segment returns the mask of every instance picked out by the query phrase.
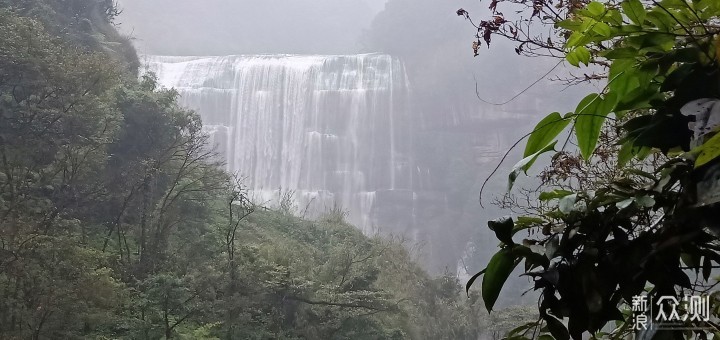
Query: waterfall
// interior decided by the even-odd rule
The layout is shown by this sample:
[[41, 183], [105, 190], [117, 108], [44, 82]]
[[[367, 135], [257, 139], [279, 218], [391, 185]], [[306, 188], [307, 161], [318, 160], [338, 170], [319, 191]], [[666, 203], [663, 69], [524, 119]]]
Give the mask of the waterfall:
[[409, 109], [409, 87], [403, 64], [395, 58], [378, 54], [327, 56], [271, 55], [202, 57], [145, 56], [148, 70], [156, 74], [160, 85], [178, 90], [181, 103], [199, 113], [211, 141], [226, 162], [227, 170], [246, 178], [245, 183], [258, 204], [277, 201], [283, 191], [293, 191], [298, 212], [316, 216], [337, 204], [347, 211], [349, 221], [368, 232], [377, 222], [375, 210], [379, 204], [376, 192], [408, 192], [412, 189], [411, 140], [411, 113]]

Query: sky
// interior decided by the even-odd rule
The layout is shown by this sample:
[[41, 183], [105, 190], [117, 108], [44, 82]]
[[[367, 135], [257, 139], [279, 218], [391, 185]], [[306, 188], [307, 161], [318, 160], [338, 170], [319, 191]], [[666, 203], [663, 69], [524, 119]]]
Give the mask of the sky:
[[386, 0], [205, 0], [201, 2], [194, 0], [120, 0], [119, 5], [123, 12], [120, 18], [120, 30], [133, 38], [141, 53], [169, 55], [214, 55], [275, 53], [328, 54], [354, 53], [362, 48], [357, 44], [363, 31], [369, 27], [375, 15], [383, 9]]
[[368, 4], [376, 13], [382, 10], [387, 0], [366, 0], [366, 1]]

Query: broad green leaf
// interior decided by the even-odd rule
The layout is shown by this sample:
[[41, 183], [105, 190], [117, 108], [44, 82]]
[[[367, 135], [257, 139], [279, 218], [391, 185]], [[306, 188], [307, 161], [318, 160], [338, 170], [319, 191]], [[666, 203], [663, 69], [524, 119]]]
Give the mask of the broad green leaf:
[[619, 59], [621, 60], [616, 60], [611, 64], [609, 72], [609, 77], [611, 80], [620, 74], [634, 69], [637, 63], [636, 59]]
[[618, 155], [618, 162], [617, 166], [621, 168], [625, 166], [634, 156], [634, 146], [632, 141], [627, 141], [621, 145]]
[[623, 25], [618, 28], [620, 28], [620, 32], [626, 35], [632, 33], [640, 32], [643, 31], [643, 27], [636, 25]]
[[673, 18], [663, 10], [657, 8], [647, 13], [646, 19], [656, 27], [659, 31], [666, 32], [672, 32], [676, 25], [676, 23]]
[[658, 96], [658, 91], [657, 86], [653, 85], [653, 86], [638, 87], [631, 91], [627, 93], [623, 96], [621, 101], [616, 105], [616, 110], [634, 110], [646, 108], [650, 108], [650, 101], [654, 98]]
[[643, 160], [647, 158], [652, 152], [652, 148], [645, 146], [640, 148], [639, 148], [636, 154], [636, 158], [640, 160]]
[[623, 23], [623, 19], [622, 15], [619, 10], [612, 9], [608, 10], [607, 14], [602, 18], [602, 21], [612, 25], [615, 26], [621, 26]]
[[717, 12], [720, 12], [720, 3], [716, 0], [699, 0], [694, 6], [699, 9], [701, 8], [705, 9], [698, 13], [702, 20], [707, 20], [717, 16]]
[[675, 45], [675, 36], [666, 33], [658, 32], [651, 33], [646, 33], [639, 35], [631, 36], [626, 39], [627, 44], [639, 48], [643, 52], [667, 52], [672, 50]]
[[570, 340], [570, 336], [568, 331], [564, 324], [552, 314], [546, 313], [542, 318], [547, 322], [547, 326], [549, 330], [553, 337], [557, 340]]
[[472, 276], [468, 281], [466, 285], [466, 293], [469, 297], [469, 291], [472, 286], [477, 279], [478, 278], [484, 274], [487, 270], [487, 268], [486, 268]]
[[605, 14], [605, 7], [603, 4], [596, 1], [591, 1], [593, 2], [588, 3], [586, 8], [591, 15], [599, 17]]
[[572, 194], [572, 192], [566, 190], [562, 190], [558, 189], [559, 190], [555, 190], [548, 192], [544, 192], [539, 195], [539, 199], [542, 201], [546, 201], [554, 199], [559, 199]]
[[602, 99], [598, 108], [601, 113], [606, 115], [614, 111], [615, 107], [618, 102], [618, 96], [615, 92], [611, 91], [610, 91], [604, 95]]
[[554, 151], [554, 148], [558, 141], [556, 141], [535, 153], [523, 159], [519, 162], [515, 164], [511, 171], [509, 175], [508, 191], [510, 191], [514, 183], [518, 176], [522, 172], [526, 172], [532, 165], [537, 159], [542, 154], [550, 151]]
[[540, 267], [547, 268], [550, 264], [549, 259], [545, 255], [546, 251], [544, 247], [540, 245], [522, 246], [517, 246], [513, 247], [512, 251], [514, 256], [516, 257], [516, 261], [520, 261], [523, 259], [525, 259], [526, 272], [532, 269], [528, 268], [535, 268]]
[[578, 46], [583, 45], [586, 39], [586, 35], [579, 31], [574, 31], [568, 39], [566, 43], [566, 47], [570, 48]]
[[712, 262], [710, 258], [711, 257], [705, 256], [704, 259], [702, 267], [702, 274], [705, 281], [708, 281], [710, 277], [712, 269]]
[[597, 20], [596, 20], [589, 15], [585, 15], [587, 16], [583, 16], [581, 23], [581, 31], [584, 33], [591, 31], [592, 27], [599, 21]]
[[588, 112], [594, 113], [595, 110], [599, 104], [600, 101], [602, 100], [600, 94], [594, 93], [589, 95], [582, 99], [575, 110], [575, 114], [579, 115]]
[[647, 13], [640, 0], [627, 0], [622, 3], [622, 8], [626, 16], [637, 25], [642, 26], [645, 20]]
[[585, 160], [589, 159], [596, 148], [601, 129], [607, 115], [613, 110], [616, 103], [617, 96], [609, 94], [605, 99], [598, 94], [591, 94], [581, 101], [576, 110], [576, 115], [575, 132], [578, 144], [581, 154]]
[[566, 54], [566, 59], [572, 66], [579, 67], [580, 63], [580, 62], [579, 58], [575, 52], [575, 50], [571, 51]]
[[693, 151], [700, 151], [695, 162], [695, 168], [698, 168], [702, 166], [719, 157], [720, 157], [720, 133], [715, 135], [702, 145], [697, 148]]
[[577, 57], [578, 60], [587, 66], [589, 64], [591, 55], [587, 48], [584, 46], [580, 46], [576, 48], [575, 47], [574, 53]]
[[575, 133], [577, 137], [579, 147], [581, 154], [585, 160], [589, 159], [596, 146], [600, 131], [604, 118], [597, 113], [600, 101], [602, 100], [600, 94], [590, 94], [583, 99], [578, 106], [575, 112], [577, 114], [575, 126]]
[[518, 217], [514, 227], [512, 231], [513, 233], [514, 234], [521, 230], [526, 229], [530, 227], [542, 224], [546, 221], [541, 218], [537, 217], [519, 216], [521, 217]]
[[622, 201], [616, 203], [616, 207], [621, 210], [626, 208], [630, 206], [635, 200], [635, 198], [629, 198]]
[[640, 196], [635, 198], [635, 202], [640, 206], [642, 207], [649, 208], [653, 207], [656, 203], [656, 202], [652, 197], [645, 195], [644, 196]]
[[519, 262], [518, 262], [510, 249], [505, 248], [496, 253], [491, 259], [485, 271], [482, 283], [482, 297], [485, 303], [486, 309], [491, 312], [503, 286], [507, 279]]
[[616, 48], [601, 52], [600, 55], [608, 59], [624, 59], [635, 58], [639, 56], [639, 53], [638, 49], [631, 47], [619, 47], [621, 48]]
[[567, 126], [571, 120], [570, 118], [564, 118], [557, 112], [553, 112], [541, 120], [535, 127], [527, 142], [523, 156], [523, 157], [527, 157], [543, 149], [555, 139]]
[[593, 26], [592, 30], [596, 33], [603, 37], [608, 38], [612, 36], [612, 32], [611, 27], [607, 24], [602, 22], [598, 22]]
[[574, 32], [568, 39], [566, 46], [569, 50], [575, 47], [584, 46], [592, 42], [600, 42], [606, 40], [612, 35], [612, 29], [605, 23], [588, 16], [582, 19], [579, 30]]
[[618, 59], [613, 61], [610, 67], [609, 76], [609, 85], [608, 83], [609, 90], [621, 97], [633, 90], [641, 86], [636, 73], [640, 71], [635, 68], [637, 61], [634, 59]]
[[671, 91], [681, 86], [686, 79], [690, 76], [694, 69], [693, 60], [689, 63], [683, 64], [678, 67], [669, 74], [664, 80], [660, 89], [660, 91]]
[[488, 226], [490, 230], [494, 231], [498, 240], [508, 245], [514, 245], [512, 238], [512, 234], [514, 226], [513, 220], [508, 217], [498, 219], [494, 220], [488, 222]]
[[681, 252], [680, 257], [683, 263], [689, 267], [693, 269], [699, 270], [701, 266], [701, 254], [694, 252], [690, 253], [686, 252]]
[[688, 5], [686, 1], [687, 0], [664, 0], [660, 1], [660, 3], [663, 7], [667, 8], [684, 9], [688, 9]]
[[566, 20], [559, 21], [555, 23], [555, 27], [558, 28], [563, 28], [572, 31], [576, 31], [581, 29], [581, 27], [582, 23], [579, 21], [570, 19], [566, 19]]

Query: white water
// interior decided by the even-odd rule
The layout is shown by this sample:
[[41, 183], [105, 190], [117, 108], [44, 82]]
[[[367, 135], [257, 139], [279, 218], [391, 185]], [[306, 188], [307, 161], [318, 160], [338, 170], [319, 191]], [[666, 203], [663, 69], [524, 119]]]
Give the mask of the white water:
[[294, 190], [298, 213], [303, 213], [306, 206], [311, 217], [338, 204], [349, 212], [349, 220], [367, 231], [374, 225], [375, 192], [383, 190], [411, 190], [411, 119], [408, 107], [408, 83], [404, 67], [398, 60], [386, 55], [367, 54], [346, 56], [300, 56], [292, 55], [193, 57], [148, 56], [146, 62], [148, 69], [156, 74], [161, 85], [176, 89], [181, 95], [181, 104], [198, 111], [213, 142], [226, 161], [228, 170], [248, 178], [245, 182], [259, 203], [277, 201], [280, 191]]

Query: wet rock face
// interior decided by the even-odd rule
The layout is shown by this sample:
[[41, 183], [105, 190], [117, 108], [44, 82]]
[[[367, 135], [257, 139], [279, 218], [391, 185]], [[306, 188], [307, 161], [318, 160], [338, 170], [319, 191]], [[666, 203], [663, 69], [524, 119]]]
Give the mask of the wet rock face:
[[318, 214], [338, 204], [348, 211], [350, 221], [367, 231], [378, 225], [396, 226], [404, 229], [412, 225], [413, 199], [412, 117], [409, 108], [409, 87], [403, 64], [396, 59], [386, 55], [369, 54], [345, 56], [306, 56], [284, 55], [205, 57], [178, 57], [146, 56], [148, 70], [155, 72], [163, 86], [175, 88], [180, 94], [182, 104], [197, 111], [201, 115], [211, 142], [226, 161], [228, 170], [247, 177], [246, 183], [259, 203], [277, 200], [283, 191], [292, 190], [300, 212], [307, 207], [309, 215]]

